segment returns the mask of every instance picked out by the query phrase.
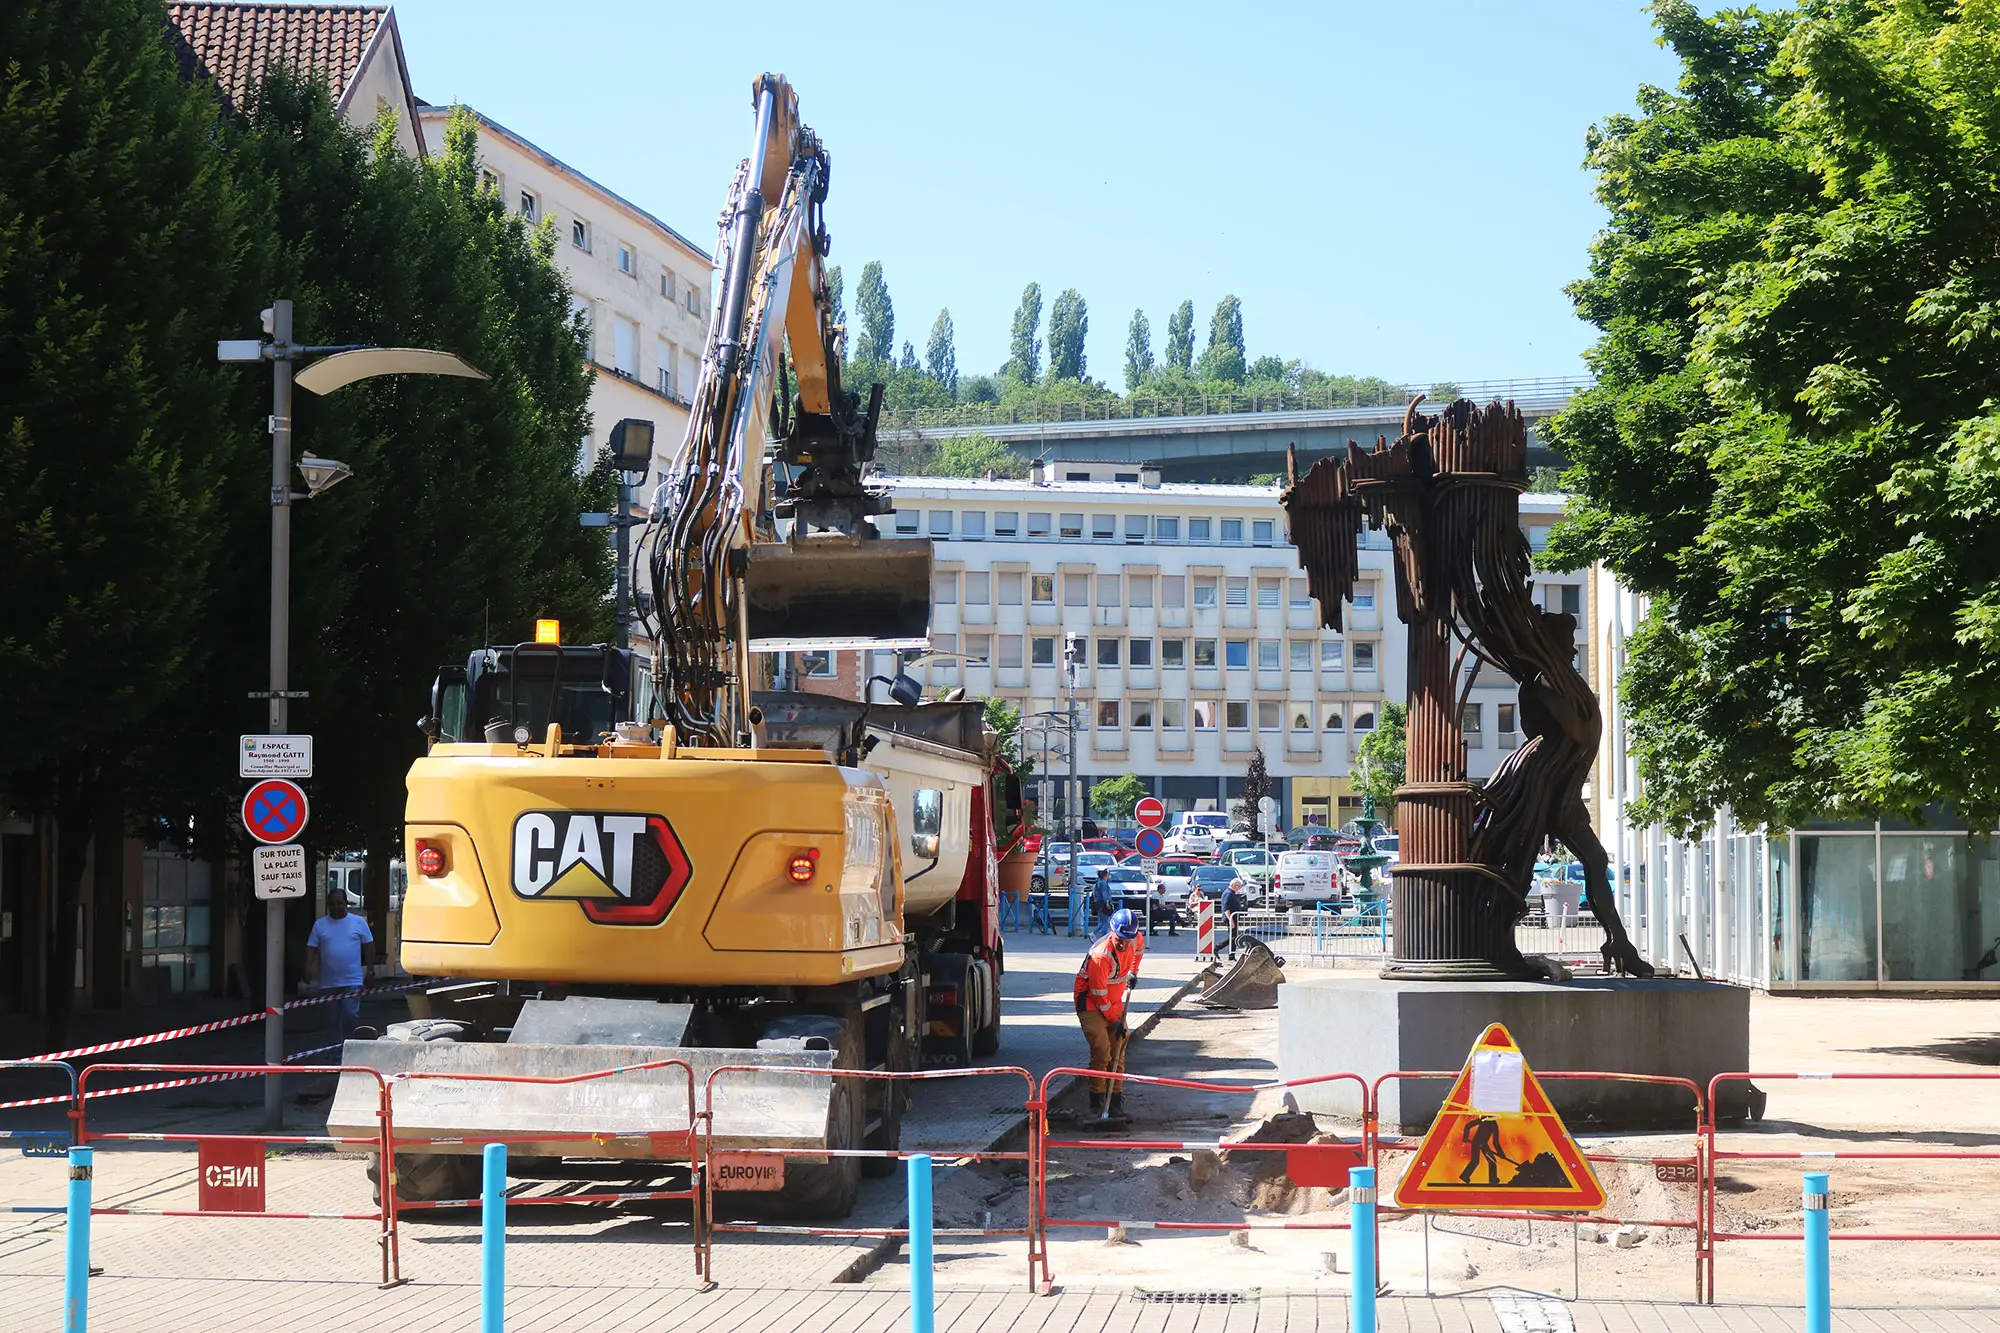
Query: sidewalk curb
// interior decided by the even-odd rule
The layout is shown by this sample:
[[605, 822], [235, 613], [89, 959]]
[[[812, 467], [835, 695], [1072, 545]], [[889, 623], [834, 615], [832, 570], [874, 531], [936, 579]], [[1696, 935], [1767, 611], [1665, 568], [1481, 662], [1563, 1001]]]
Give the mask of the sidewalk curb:
[[[831, 1280], [835, 1284], [857, 1284], [903, 1247], [904, 1237], [886, 1236], [877, 1239]], [[1189, 994], [1198, 989], [1206, 968], [1202, 968], [1160, 1003], [1132, 1035], [1131, 1040], [1141, 1040]], [[983, 1152], [1008, 1151], [1010, 1143], [1025, 1139], [1027, 1121], [1025, 1115], [979, 1150]], [[1082, 1081], [1080, 1076], [1072, 1075], [1052, 1089], [1049, 1099], [1051, 1104], [1075, 1090]], [[908, 1216], [906, 1211], [892, 1224], [907, 1228]]]

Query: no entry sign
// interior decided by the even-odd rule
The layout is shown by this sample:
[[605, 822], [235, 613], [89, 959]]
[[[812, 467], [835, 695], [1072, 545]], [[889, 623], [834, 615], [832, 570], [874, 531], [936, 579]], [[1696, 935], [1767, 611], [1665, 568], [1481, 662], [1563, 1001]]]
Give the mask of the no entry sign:
[[1158, 827], [1165, 819], [1166, 811], [1163, 803], [1158, 798], [1147, 796], [1138, 801], [1134, 810], [1135, 821], [1143, 828], [1149, 829]]
[[296, 783], [285, 779], [273, 778], [259, 782], [250, 788], [244, 799], [241, 812], [244, 825], [253, 838], [268, 844], [280, 844], [296, 841], [307, 824], [309, 813], [306, 795]]

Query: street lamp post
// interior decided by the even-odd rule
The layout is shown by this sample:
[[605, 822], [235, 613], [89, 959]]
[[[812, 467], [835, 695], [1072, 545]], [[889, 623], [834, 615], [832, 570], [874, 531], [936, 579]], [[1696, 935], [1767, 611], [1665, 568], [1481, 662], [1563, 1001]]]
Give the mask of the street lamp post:
[[645, 419], [623, 419], [612, 428], [609, 444], [613, 466], [618, 474], [616, 502], [613, 513], [585, 513], [578, 517], [584, 527], [612, 527], [615, 532], [615, 618], [619, 649], [631, 648], [630, 531], [635, 527], [643, 526], [646, 520], [632, 516], [634, 488], [642, 482], [650, 469], [656, 423]]
[[[271, 440], [271, 554], [269, 676], [267, 724], [272, 735], [289, 734], [289, 700], [307, 696], [289, 686], [291, 510], [294, 500], [314, 497], [352, 474], [344, 463], [308, 457], [298, 461], [309, 488], [305, 495], [296, 495], [291, 488], [293, 384], [323, 395], [363, 378], [392, 373], [442, 374], [482, 379], [487, 376], [452, 354], [424, 349], [367, 347], [359, 345], [302, 346], [293, 342], [293, 302], [280, 298], [264, 314], [264, 329], [272, 340], [248, 339], [219, 340], [216, 354], [221, 362], [273, 362], [272, 412], [268, 424]], [[284, 1063], [283, 1002], [284, 902], [276, 898], [265, 901], [265, 1064], [275, 1067]], [[282, 1078], [274, 1075], [265, 1077], [264, 1120], [268, 1129], [282, 1128]], [[294, 363], [307, 355], [331, 353], [295, 377]]]

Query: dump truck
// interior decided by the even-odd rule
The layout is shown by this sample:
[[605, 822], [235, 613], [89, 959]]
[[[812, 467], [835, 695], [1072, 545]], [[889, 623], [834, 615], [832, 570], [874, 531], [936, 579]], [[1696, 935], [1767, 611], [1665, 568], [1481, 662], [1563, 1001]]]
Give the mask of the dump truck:
[[[437, 678], [423, 723], [430, 745], [408, 774], [401, 963], [413, 975], [441, 979], [411, 999], [411, 1019], [344, 1048], [343, 1063], [395, 1074], [475, 1075], [396, 1081], [394, 1189], [401, 1200], [467, 1199], [477, 1193], [479, 1141], [502, 1136], [543, 1175], [560, 1159], [677, 1160], [688, 1155], [689, 1075], [698, 1110], [714, 1081], [712, 1148], [785, 1148], [781, 1212], [840, 1217], [851, 1207], [862, 1169], [893, 1165], [840, 1152], [898, 1146], [908, 1083], [805, 1075], [785, 1070], [911, 1070], [921, 1063], [966, 1064], [999, 1047], [1003, 960], [997, 863], [1022, 833], [1020, 784], [999, 757], [978, 701], [931, 701], [899, 670], [879, 703], [776, 689], [772, 664], [789, 652], [929, 648], [930, 543], [883, 537], [874, 522], [892, 503], [867, 481], [883, 386], [860, 395], [841, 384], [841, 339], [824, 270], [827, 157], [782, 76], [764, 75], [753, 86], [756, 138], [730, 192], [717, 253], [722, 277], [686, 436], [652, 499], [632, 556], [645, 649], [535, 641], [483, 647]], [[372, 1076], [342, 1075], [328, 1119], [333, 1133], [371, 1133], [377, 1097]]]

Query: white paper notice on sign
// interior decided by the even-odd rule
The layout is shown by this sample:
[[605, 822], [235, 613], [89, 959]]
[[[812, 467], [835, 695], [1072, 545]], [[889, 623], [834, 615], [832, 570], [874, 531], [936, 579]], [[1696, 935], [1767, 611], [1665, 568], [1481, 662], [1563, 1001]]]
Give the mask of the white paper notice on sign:
[[239, 747], [239, 777], [277, 777], [300, 778], [313, 776], [313, 736], [287, 734], [283, 735], [241, 735]]
[[1525, 1064], [1522, 1055], [1515, 1051], [1481, 1049], [1474, 1052], [1469, 1096], [1472, 1110], [1483, 1114], [1517, 1115], [1522, 1114]]
[[261, 900], [303, 898], [307, 891], [307, 874], [305, 850], [299, 843], [256, 847], [253, 851], [255, 897]]

